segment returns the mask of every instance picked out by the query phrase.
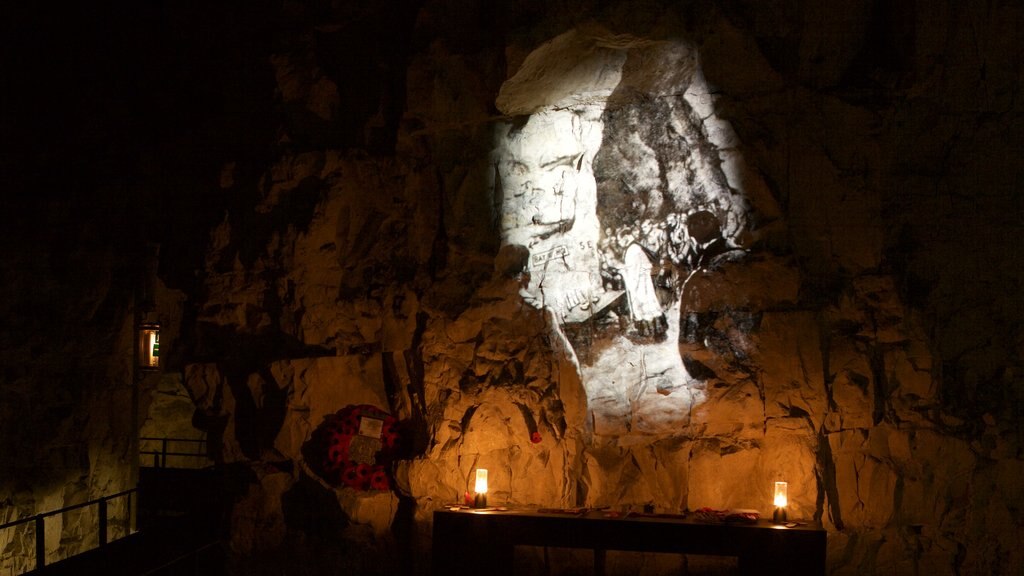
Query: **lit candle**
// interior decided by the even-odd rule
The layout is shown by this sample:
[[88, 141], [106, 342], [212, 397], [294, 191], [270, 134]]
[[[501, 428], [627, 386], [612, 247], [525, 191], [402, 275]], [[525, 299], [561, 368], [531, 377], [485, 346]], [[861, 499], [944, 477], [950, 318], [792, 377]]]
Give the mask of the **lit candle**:
[[488, 475], [487, 469], [478, 468], [476, 472], [475, 484], [474, 489], [475, 493], [474, 502], [474, 508], [482, 508], [487, 507]]
[[488, 490], [488, 473], [487, 469], [481, 469], [477, 469], [476, 474], [475, 486], [474, 490], [478, 493], [486, 493]]
[[773, 522], [778, 523], [783, 523], [787, 521], [786, 509], [788, 505], [788, 483], [783, 481], [774, 483], [774, 503], [775, 509], [773, 515]]
[[784, 508], [788, 505], [788, 482], [775, 482], [774, 501], [774, 506]]

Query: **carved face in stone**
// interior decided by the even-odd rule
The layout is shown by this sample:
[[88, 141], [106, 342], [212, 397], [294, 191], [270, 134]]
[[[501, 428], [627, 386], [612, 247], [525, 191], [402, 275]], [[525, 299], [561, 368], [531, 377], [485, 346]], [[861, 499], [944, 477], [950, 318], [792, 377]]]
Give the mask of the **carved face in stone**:
[[592, 167], [593, 159], [601, 144], [601, 109], [580, 108], [541, 111], [530, 116], [525, 123], [505, 125], [498, 130], [496, 155], [497, 185], [502, 216], [501, 229], [503, 243], [526, 246], [530, 254], [528, 266], [531, 279], [527, 290], [538, 305], [549, 307], [562, 317], [576, 310], [585, 310], [601, 290], [598, 251], [600, 224], [597, 217], [596, 186]]
[[687, 219], [687, 230], [689, 235], [699, 244], [704, 244], [720, 235], [720, 226], [718, 218], [712, 213], [706, 210], [702, 210], [690, 215]]

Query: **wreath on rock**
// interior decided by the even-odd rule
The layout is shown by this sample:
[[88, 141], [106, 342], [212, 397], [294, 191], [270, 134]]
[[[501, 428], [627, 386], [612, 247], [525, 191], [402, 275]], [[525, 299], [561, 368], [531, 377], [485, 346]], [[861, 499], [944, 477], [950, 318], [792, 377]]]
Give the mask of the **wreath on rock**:
[[398, 421], [386, 411], [368, 404], [347, 406], [324, 418], [324, 422], [314, 430], [309, 441], [304, 445], [303, 450], [306, 461], [323, 480], [332, 485], [352, 488], [358, 490], [388, 490], [392, 487], [388, 467], [400, 449], [401, 439]]

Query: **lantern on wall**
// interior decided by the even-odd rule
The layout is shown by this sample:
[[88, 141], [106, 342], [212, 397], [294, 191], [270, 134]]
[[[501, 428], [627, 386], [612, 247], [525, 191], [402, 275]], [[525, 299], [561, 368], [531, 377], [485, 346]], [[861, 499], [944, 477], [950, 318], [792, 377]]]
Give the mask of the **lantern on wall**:
[[474, 489], [475, 494], [473, 504], [473, 508], [483, 508], [487, 507], [488, 475], [487, 469], [476, 469], [476, 475]]
[[787, 514], [786, 510], [788, 505], [788, 482], [780, 481], [774, 483], [774, 498], [773, 503], [774, 505], [773, 520], [775, 524], [787, 522]]
[[160, 323], [141, 323], [138, 330], [138, 346], [137, 350], [138, 362], [138, 367], [143, 370], [159, 370], [160, 366]]

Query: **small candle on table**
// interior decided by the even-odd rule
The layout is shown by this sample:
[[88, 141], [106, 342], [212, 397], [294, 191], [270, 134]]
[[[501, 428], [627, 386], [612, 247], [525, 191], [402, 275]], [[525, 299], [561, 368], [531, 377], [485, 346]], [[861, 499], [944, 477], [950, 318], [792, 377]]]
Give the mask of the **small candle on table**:
[[788, 482], [780, 481], [774, 483], [774, 505], [773, 522], [777, 524], [787, 522], [787, 517], [786, 509], [788, 505]]
[[474, 490], [475, 494], [474, 499], [474, 508], [483, 508], [487, 507], [488, 475], [487, 469], [480, 468], [476, 470]]

